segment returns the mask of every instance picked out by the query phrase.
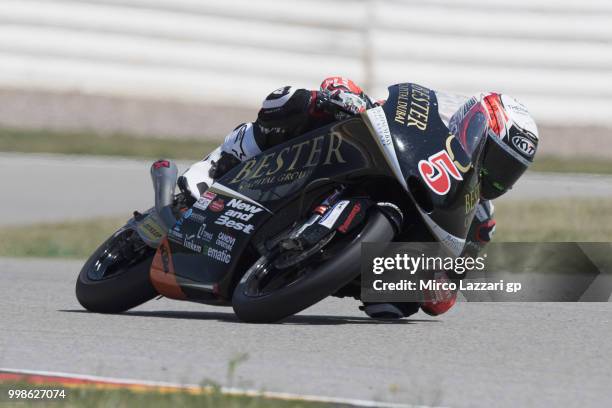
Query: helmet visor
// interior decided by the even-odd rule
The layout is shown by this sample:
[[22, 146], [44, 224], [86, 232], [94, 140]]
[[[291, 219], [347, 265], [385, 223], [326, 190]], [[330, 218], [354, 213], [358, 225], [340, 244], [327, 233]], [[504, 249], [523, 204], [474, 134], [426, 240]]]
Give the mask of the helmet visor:
[[471, 158], [479, 147], [486, 136], [487, 124], [487, 120], [485, 116], [482, 112], [478, 111], [470, 118], [466, 125], [465, 131], [460, 133], [459, 139], [466, 152]]
[[[471, 158], [478, 154], [482, 145], [486, 138], [488, 126], [488, 121], [484, 110], [480, 104], [476, 104], [467, 112], [463, 118], [458, 117], [451, 119], [450, 127], [453, 134], [458, 140], [467, 154]], [[454, 119], [457, 121], [453, 123]]]

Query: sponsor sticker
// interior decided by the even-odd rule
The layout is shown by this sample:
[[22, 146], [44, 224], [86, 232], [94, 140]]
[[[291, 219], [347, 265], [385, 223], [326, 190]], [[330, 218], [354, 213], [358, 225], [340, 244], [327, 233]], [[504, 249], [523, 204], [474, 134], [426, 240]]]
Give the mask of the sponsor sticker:
[[216, 194], [208, 191], [207, 191], [202, 194], [202, 195], [193, 206], [201, 210], [206, 210], [211, 203], [216, 197]]
[[238, 210], [253, 214], [263, 211], [263, 209], [255, 205], [247, 203], [240, 199], [233, 198], [228, 202], [227, 206], [231, 207]]
[[225, 250], [221, 250], [209, 247], [207, 251], [207, 256], [212, 259], [223, 263], [228, 264], [231, 262], [231, 255]]
[[244, 221], [248, 221], [252, 218], [254, 214], [250, 214], [241, 212], [236, 210], [230, 210], [232, 209], [228, 210], [225, 210], [227, 211], [223, 214], [229, 217], [240, 219]]
[[342, 200], [337, 203], [320, 219], [318, 223], [323, 226], [329, 229], [333, 229], [333, 226], [349, 203], [349, 200]]
[[[233, 198], [224, 206], [225, 210], [224, 214], [220, 216], [215, 222], [215, 224], [224, 226], [249, 234], [254, 230], [254, 226], [246, 221], [251, 220], [254, 215], [263, 211], [263, 208], [257, 206], [244, 201], [240, 199]], [[211, 210], [215, 202], [211, 203]]]
[[220, 247], [229, 251], [231, 251], [233, 247], [236, 240], [236, 238], [228, 234], [221, 232], [217, 235], [217, 238], [215, 244]]
[[398, 85], [398, 95], [394, 122], [409, 127], [415, 127], [423, 132], [427, 129], [429, 119], [430, 105], [430, 90], [415, 84], [409, 84], [406, 83]]
[[389, 146], [392, 142], [391, 133], [386, 118], [385, 114], [382, 107], [376, 107], [367, 111], [367, 115], [380, 141], [383, 146]]
[[182, 218], [178, 220], [175, 229], [177, 225], [178, 226], [181, 227], [185, 220], [189, 219], [196, 222], [202, 223], [206, 221], [206, 217], [196, 212], [194, 212], [192, 208], [190, 208], [183, 213]]
[[182, 226], [185, 220], [189, 218], [193, 212], [192, 209], [189, 209], [183, 213], [182, 216], [176, 223], [173, 227], [172, 230], [177, 232], [181, 231]]
[[530, 133], [537, 139], [538, 137], [538, 132], [537, 127], [533, 119], [530, 115], [526, 107], [515, 99], [507, 95], [502, 95], [501, 99], [504, 106], [511, 117], [515, 125], [524, 130]]
[[351, 211], [348, 216], [344, 222], [338, 229], [340, 232], [345, 233], [347, 232], [356, 215], [361, 211], [361, 206], [359, 202], [357, 202], [353, 207]]
[[146, 237], [151, 240], [157, 240], [161, 239], [164, 235], [163, 228], [151, 217], [149, 217], [142, 222], [142, 223], [137, 226], [138, 232], [142, 234]]
[[201, 223], [205, 223], [206, 221], [206, 216], [201, 214], [197, 212], [193, 212], [190, 217], [190, 220], [194, 222]]
[[469, 215], [479, 202], [480, 200], [480, 184], [477, 184], [473, 189], [469, 191], [464, 195], [465, 211], [465, 215]]
[[172, 229], [168, 231], [168, 235], [169, 239], [173, 241], [181, 244], [184, 238], [184, 234], [174, 229]]
[[515, 147], [517, 149], [521, 152], [527, 157], [531, 157], [535, 154], [536, 148], [534, 143], [526, 137], [519, 135], [517, 135], [511, 138], [512, 143]]
[[215, 212], [219, 212], [223, 210], [225, 208], [225, 204], [224, 200], [219, 198], [211, 202], [209, 207], [211, 211]]
[[213, 200], [216, 198], [217, 194], [213, 192], [209, 191], [205, 191], [202, 195], [201, 197], [204, 198], [211, 200]]
[[215, 224], [225, 226], [242, 232], [246, 234], [250, 234], [254, 229], [254, 225], [240, 222], [236, 221], [228, 216], [224, 214], [219, 217], [215, 222]]
[[279, 183], [289, 183], [306, 177], [311, 174], [315, 167], [347, 163], [342, 151], [343, 141], [341, 132], [332, 132], [327, 136], [323, 135], [309, 139], [267, 154], [259, 155], [252, 159], [246, 161], [240, 165], [239, 170], [228, 184], [247, 183], [250, 188]]
[[451, 184], [451, 177], [457, 180], [464, 180], [449, 154], [445, 149], [437, 153], [432, 155], [426, 160], [420, 160], [418, 164], [418, 169], [422, 178], [430, 189], [435, 193], [439, 195], [445, 195], [450, 190]]
[[206, 224], [204, 224], [200, 226], [196, 235], [196, 238], [203, 241], [210, 242], [212, 241], [213, 237], [213, 233], [206, 231]]
[[194, 237], [195, 239], [195, 234], [189, 234], [191, 235], [186, 235], [183, 244], [183, 246], [195, 252], [201, 253], [202, 251], [202, 246], [193, 242]]

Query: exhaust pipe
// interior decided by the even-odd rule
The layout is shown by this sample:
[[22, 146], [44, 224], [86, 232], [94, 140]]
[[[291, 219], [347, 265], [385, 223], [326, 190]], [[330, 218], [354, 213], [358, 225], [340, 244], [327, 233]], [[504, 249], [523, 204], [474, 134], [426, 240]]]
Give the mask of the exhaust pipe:
[[172, 228], [176, 223], [176, 219], [172, 211], [172, 207], [178, 172], [177, 166], [172, 162], [168, 160], [158, 160], [151, 165], [151, 174], [155, 195], [155, 208], [157, 213], [167, 229]]

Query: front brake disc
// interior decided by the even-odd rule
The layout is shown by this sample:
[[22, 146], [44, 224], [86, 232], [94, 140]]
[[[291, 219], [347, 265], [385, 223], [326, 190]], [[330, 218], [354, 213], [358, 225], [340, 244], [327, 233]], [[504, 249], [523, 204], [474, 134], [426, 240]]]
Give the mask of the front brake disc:
[[296, 265], [305, 260], [319, 251], [332, 240], [335, 235], [335, 231], [334, 231], [322, 239], [313, 246], [304, 250], [290, 250], [281, 252], [273, 262], [273, 266], [277, 269], [285, 269]]

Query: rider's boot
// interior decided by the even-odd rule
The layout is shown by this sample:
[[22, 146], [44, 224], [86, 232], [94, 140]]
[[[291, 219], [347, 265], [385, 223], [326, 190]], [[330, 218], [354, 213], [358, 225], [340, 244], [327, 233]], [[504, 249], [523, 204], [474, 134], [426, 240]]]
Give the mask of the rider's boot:
[[203, 192], [207, 190], [213, 183], [212, 171], [215, 163], [221, 157], [221, 147], [218, 147], [201, 161], [195, 163], [182, 175], [177, 179], [177, 184], [181, 191], [190, 195], [197, 200]]
[[[426, 313], [432, 316], [437, 316], [446, 312], [456, 304], [457, 294], [457, 290], [441, 289], [437, 290], [428, 290], [424, 291], [425, 300], [421, 305], [421, 309]], [[449, 279], [446, 273], [438, 273], [435, 278], [437, 282], [449, 282]]]
[[429, 315], [433, 316], [437, 316], [446, 312], [453, 307], [456, 302], [457, 297], [455, 292], [450, 299], [439, 301], [432, 301], [424, 302], [421, 306], [422, 310]]
[[369, 317], [380, 320], [395, 320], [415, 314], [419, 309], [420, 304], [415, 302], [380, 303], [364, 302], [364, 306], [360, 307]]

